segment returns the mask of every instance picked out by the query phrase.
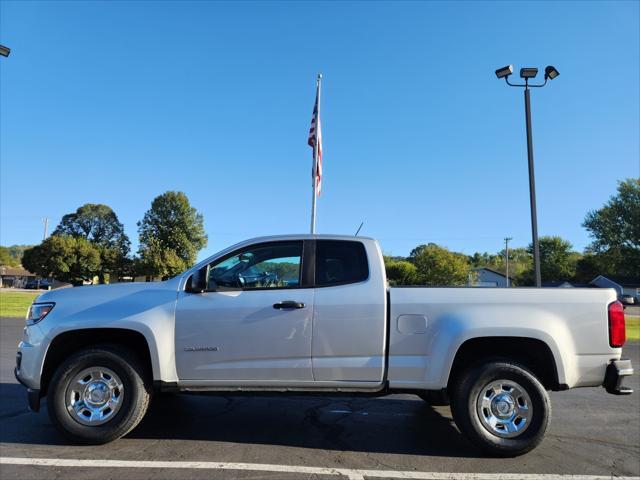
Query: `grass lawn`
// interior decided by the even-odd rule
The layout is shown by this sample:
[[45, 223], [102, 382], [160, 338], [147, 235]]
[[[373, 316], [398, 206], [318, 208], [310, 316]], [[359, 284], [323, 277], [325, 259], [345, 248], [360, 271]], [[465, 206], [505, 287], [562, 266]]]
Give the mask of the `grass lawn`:
[[631, 340], [636, 341], [640, 341], [640, 318], [636, 317], [631, 317], [627, 316], [625, 317], [626, 323], [626, 337], [629, 342]]
[[28, 309], [36, 296], [43, 292], [22, 292], [8, 291], [4, 290], [0, 290], [0, 316], [5, 317], [25, 317]]

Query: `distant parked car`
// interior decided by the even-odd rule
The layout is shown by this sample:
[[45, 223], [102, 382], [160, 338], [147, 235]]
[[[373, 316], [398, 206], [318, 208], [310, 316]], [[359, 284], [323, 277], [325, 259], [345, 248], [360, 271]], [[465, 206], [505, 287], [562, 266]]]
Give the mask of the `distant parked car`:
[[638, 301], [635, 296], [628, 294], [624, 294], [620, 296], [620, 301], [625, 305], [634, 305], [638, 303]]
[[51, 286], [51, 285], [50, 281], [46, 279], [37, 280], [33, 279], [35, 280], [30, 280], [26, 283], [24, 288], [29, 289], [46, 289], [48, 290]]

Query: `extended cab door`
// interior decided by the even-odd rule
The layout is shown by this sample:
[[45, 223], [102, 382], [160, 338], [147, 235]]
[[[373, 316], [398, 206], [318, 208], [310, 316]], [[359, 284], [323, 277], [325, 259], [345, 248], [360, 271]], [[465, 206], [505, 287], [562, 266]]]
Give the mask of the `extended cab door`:
[[315, 243], [314, 285], [315, 293], [312, 351], [313, 374], [316, 381], [382, 382], [385, 367], [386, 323], [386, 287], [381, 253], [374, 240], [326, 240], [318, 239]]
[[234, 252], [214, 262], [207, 267], [208, 288], [204, 293], [192, 293], [185, 291], [179, 293], [176, 310], [176, 364], [179, 381], [200, 380], [231, 384], [235, 381], [254, 381], [260, 384], [282, 381], [309, 381], [313, 380], [311, 365], [311, 325], [313, 309], [313, 289], [304, 285], [303, 277], [304, 263], [303, 241], [284, 241], [253, 245]]

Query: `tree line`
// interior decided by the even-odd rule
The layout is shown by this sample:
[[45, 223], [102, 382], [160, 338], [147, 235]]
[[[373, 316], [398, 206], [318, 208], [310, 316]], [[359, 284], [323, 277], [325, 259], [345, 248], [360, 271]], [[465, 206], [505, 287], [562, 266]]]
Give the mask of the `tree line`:
[[31, 248], [31, 245], [13, 245], [8, 247], [0, 246], [0, 266], [17, 267], [21, 266], [21, 261], [23, 254], [26, 249]]
[[21, 261], [24, 268], [41, 277], [52, 277], [64, 282], [80, 285], [97, 277], [100, 283], [117, 280], [127, 277], [145, 276], [151, 278], [171, 278], [195, 264], [198, 252], [207, 245], [207, 236], [204, 230], [203, 217], [191, 204], [183, 192], [169, 191], [155, 198], [142, 220], [138, 222], [139, 248], [136, 256], [131, 254], [131, 244], [117, 215], [109, 206], [101, 204], [85, 204], [72, 213], [65, 215], [50, 236], [40, 244], [24, 250]]
[[[640, 273], [640, 179], [628, 179], [618, 183], [617, 193], [601, 208], [587, 213], [582, 226], [589, 232], [592, 242], [583, 253], [575, 252], [570, 242], [558, 236], [542, 236], [539, 240], [542, 282], [572, 281], [579, 283], [587, 283], [599, 275], [637, 278]], [[416, 247], [407, 258], [386, 256], [385, 264], [390, 284], [397, 285], [464, 285], [473, 279], [475, 268], [488, 268], [504, 275], [506, 271], [506, 259], [505, 250], [495, 253], [476, 253], [470, 256], [430, 243]], [[534, 285], [533, 256], [533, 247], [530, 243], [528, 247], [509, 248], [509, 275], [516, 285], [525, 286]]]
[[[131, 254], [130, 241], [124, 231], [124, 226], [110, 207], [99, 204], [87, 204], [64, 216], [50, 237], [35, 247], [17, 246], [0, 249], [0, 265], [14, 265], [21, 263], [28, 270], [42, 277], [51, 277], [78, 285], [97, 277], [101, 283], [127, 277], [171, 278], [194, 265], [198, 253], [207, 243], [202, 214], [192, 207], [185, 193], [170, 191], [155, 198], [142, 220], [138, 222], [139, 249], [136, 256]], [[640, 271], [640, 179], [628, 179], [619, 183], [616, 194], [600, 209], [588, 212], [582, 225], [590, 234], [592, 242], [583, 253], [574, 251], [570, 242], [557, 236], [540, 237], [541, 274], [543, 282], [571, 281], [585, 283], [599, 275], [637, 277]], [[475, 268], [485, 267], [506, 274], [506, 252], [465, 254], [451, 251], [440, 245], [431, 243], [416, 246], [407, 257], [384, 256], [389, 282], [394, 285], [466, 285], [473, 277]], [[534, 284], [532, 245], [509, 249], [509, 273], [515, 285], [525, 286]]]

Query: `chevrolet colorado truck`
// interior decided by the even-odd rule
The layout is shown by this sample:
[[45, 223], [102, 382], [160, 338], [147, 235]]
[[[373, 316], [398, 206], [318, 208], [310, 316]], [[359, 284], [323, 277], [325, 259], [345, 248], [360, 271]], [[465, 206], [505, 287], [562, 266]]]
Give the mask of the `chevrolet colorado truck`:
[[631, 394], [621, 381], [633, 372], [630, 360], [620, 359], [625, 337], [624, 311], [613, 289], [463, 288], [388, 287], [380, 246], [371, 238], [321, 235], [296, 235], [258, 238], [239, 243], [211, 257], [171, 280], [152, 283], [125, 283], [54, 290], [40, 295], [30, 308], [17, 354], [16, 378], [27, 387], [29, 408], [37, 412], [44, 395], [52, 422], [73, 441], [90, 444], [106, 443], [127, 434], [142, 420], [154, 392], [312, 392], [316, 395], [413, 393], [432, 403], [450, 404], [458, 429], [485, 453], [497, 456], [515, 456], [531, 450], [541, 441], [550, 422], [551, 408], [548, 391], [603, 386], [611, 394]]

